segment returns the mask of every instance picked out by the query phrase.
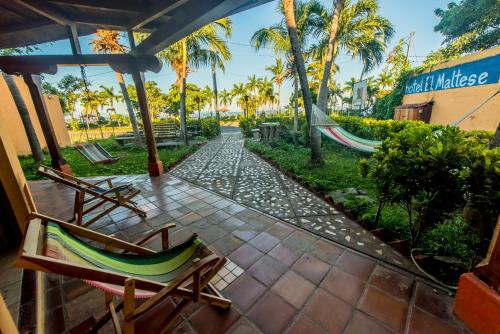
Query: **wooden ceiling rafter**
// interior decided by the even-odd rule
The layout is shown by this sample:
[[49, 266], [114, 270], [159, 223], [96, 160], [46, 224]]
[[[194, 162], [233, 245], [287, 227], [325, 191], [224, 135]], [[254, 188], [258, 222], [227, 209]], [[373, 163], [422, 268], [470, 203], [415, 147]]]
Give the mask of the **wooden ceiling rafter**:
[[90, 66], [101, 66], [108, 65], [115, 71], [122, 73], [132, 73], [137, 71], [142, 72], [151, 71], [157, 73], [162, 69], [162, 62], [154, 56], [147, 56], [136, 57], [129, 54], [93, 54], [91, 55], [65, 55], [7, 56], [0, 56], [0, 70], [8, 74], [56, 74], [59, 66], [63, 67], [68, 66], [78, 66], [84, 64]]

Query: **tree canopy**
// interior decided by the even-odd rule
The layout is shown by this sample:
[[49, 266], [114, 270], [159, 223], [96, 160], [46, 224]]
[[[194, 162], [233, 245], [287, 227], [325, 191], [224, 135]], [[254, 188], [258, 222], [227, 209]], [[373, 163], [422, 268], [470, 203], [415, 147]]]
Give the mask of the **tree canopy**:
[[435, 14], [440, 18], [440, 22], [434, 27], [434, 30], [441, 33], [445, 38], [445, 43], [450, 44], [468, 34], [468, 41], [462, 45], [462, 52], [471, 52], [486, 49], [498, 45], [500, 40], [500, 2], [497, 0], [463, 0], [458, 3], [454, 2], [450, 2], [446, 9], [436, 9]]

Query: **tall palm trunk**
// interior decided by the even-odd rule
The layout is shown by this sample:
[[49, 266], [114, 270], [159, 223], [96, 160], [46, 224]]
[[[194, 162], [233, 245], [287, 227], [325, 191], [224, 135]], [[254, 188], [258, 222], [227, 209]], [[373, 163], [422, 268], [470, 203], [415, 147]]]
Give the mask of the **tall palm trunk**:
[[14, 80], [13, 77], [5, 73], [2, 73], [8, 87], [12, 96], [21, 118], [28, 140], [30, 148], [32, 152], [33, 157], [35, 161], [42, 161], [44, 158], [43, 152], [39, 142], [30, 117], [28, 109]]
[[[322, 111], [327, 114], [328, 89], [328, 85], [334, 60], [336, 48], [336, 38], [339, 25], [339, 18], [344, 6], [345, 0], [337, 0], [335, 6], [332, 20], [329, 32], [329, 38], [327, 51], [325, 56], [325, 60], [317, 102], [317, 107]], [[311, 130], [311, 145], [314, 147], [321, 147], [321, 134], [319, 130], [314, 127]]]
[[[305, 64], [302, 53], [297, 28], [295, 16], [293, 0], [283, 0], [285, 19], [295, 61], [295, 65], [301, 86], [305, 110], [309, 127], [311, 133], [313, 133], [311, 125], [312, 119], [312, 101], [306, 71]], [[321, 150], [321, 146], [319, 145], [311, 138], [311, 162], [315, 164], [322, 162]]]
[[295, 70], [294, 77], [294, 120], [293, 118], [294, 124], [294, 131], [297, 132], [299, 131], [299, 107], [298, 98], [299, 90], [298, 92], [299, 80], [297, 74]]
[[211, 67], [213, 84], [214, 100], [214, 106], [216, 114], [217, 121], [220, 123], [220, 115], [218, 105], [218, 90], [217, 85], [216, 70], [215, 61], [212, 60]]
[[186, 118], [186, 86], [187, 64], [187, 42], [184, 38], [182, 44], [182, 62], [183, 62], [180, 84], [180, 118], [181, 132], [184, 143], [188, 145], [187, 123]]
[[127, 91], [122, 73], [116, 72], [115, 72], [121, 91], [124, 99], [129, 116], [133, 131], [136, 143], [140, 146], [141, 141], [141, 137], [139, 131], [136, 115], [135, 115], [130, 98]]
[[329, 82], [334, 59], [336, 48], [336, 41], [337, 33], [339, 25], [339, 17], [342, 11], [344, 6], [345, 0], [337, 0], [335, 6], [332, 20], [329, 32], [328, 48], [326, 53], [323, 71], [318, 97], [317, 105], [320, 110], [326, 113], [327, 102], [328, 98], [328, 82]]

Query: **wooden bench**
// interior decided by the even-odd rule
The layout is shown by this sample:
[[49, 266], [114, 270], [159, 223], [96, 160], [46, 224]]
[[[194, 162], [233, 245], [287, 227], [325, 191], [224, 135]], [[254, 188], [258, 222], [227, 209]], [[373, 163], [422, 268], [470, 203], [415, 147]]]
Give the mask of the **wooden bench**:
[[178, 137], [180, 136], [180, 132], [178, 126], [174, 123], [155, 123], [157, 124], [153, 124], [153, 131], [157, 140], [169, 139], [173, 139]]

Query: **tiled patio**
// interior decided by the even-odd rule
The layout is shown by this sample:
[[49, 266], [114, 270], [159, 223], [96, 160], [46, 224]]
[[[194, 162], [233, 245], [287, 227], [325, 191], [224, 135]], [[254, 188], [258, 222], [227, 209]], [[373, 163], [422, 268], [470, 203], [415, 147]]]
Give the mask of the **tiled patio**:
[[[220, 254], [228, 257], [233, 263], [224, 276], [230, 282], [221, 292], [235, 304], [225, 313], [211, 307], [196, 305], [184, 312], [174, 332], [179, 333], [325, 333], [446, 333], [468, 333], [451, 313], [452, 297], [414, 276], [385, 263], [308, 232], [296, 226], [242, 205], [187, 182], [168, 175], [152, 179], [145, 175], [119, 176], [116, 181], [132, 182], [143, 191], [138, 203], [148, 211], [148, 218], [142, 219], [124, 210], [116, 210], [91, 227], [99, 231], [129, 240], [169, 222], [178, 223], [170, 240], [174, 245], [194, 232]], [[77, 279], [50, 277], [47, 283], [46, 302], [48, 333], [64, 333], [89, 316], [104, 311], [103, 293], [93, 290]], [[49, 181], [37, 181], [30, 184], [39, 211], [63, 219], [70, 218], [74, 193]], [[26, 273], [21, 306], [20, 327], [25, 334], [33, 329], [33, 291], [30, 287], [30, 273]], [[149, 245], [158, 250], [161, 243], [157, 238]], [[111, 332], [110, 325], [102, 332]]]

